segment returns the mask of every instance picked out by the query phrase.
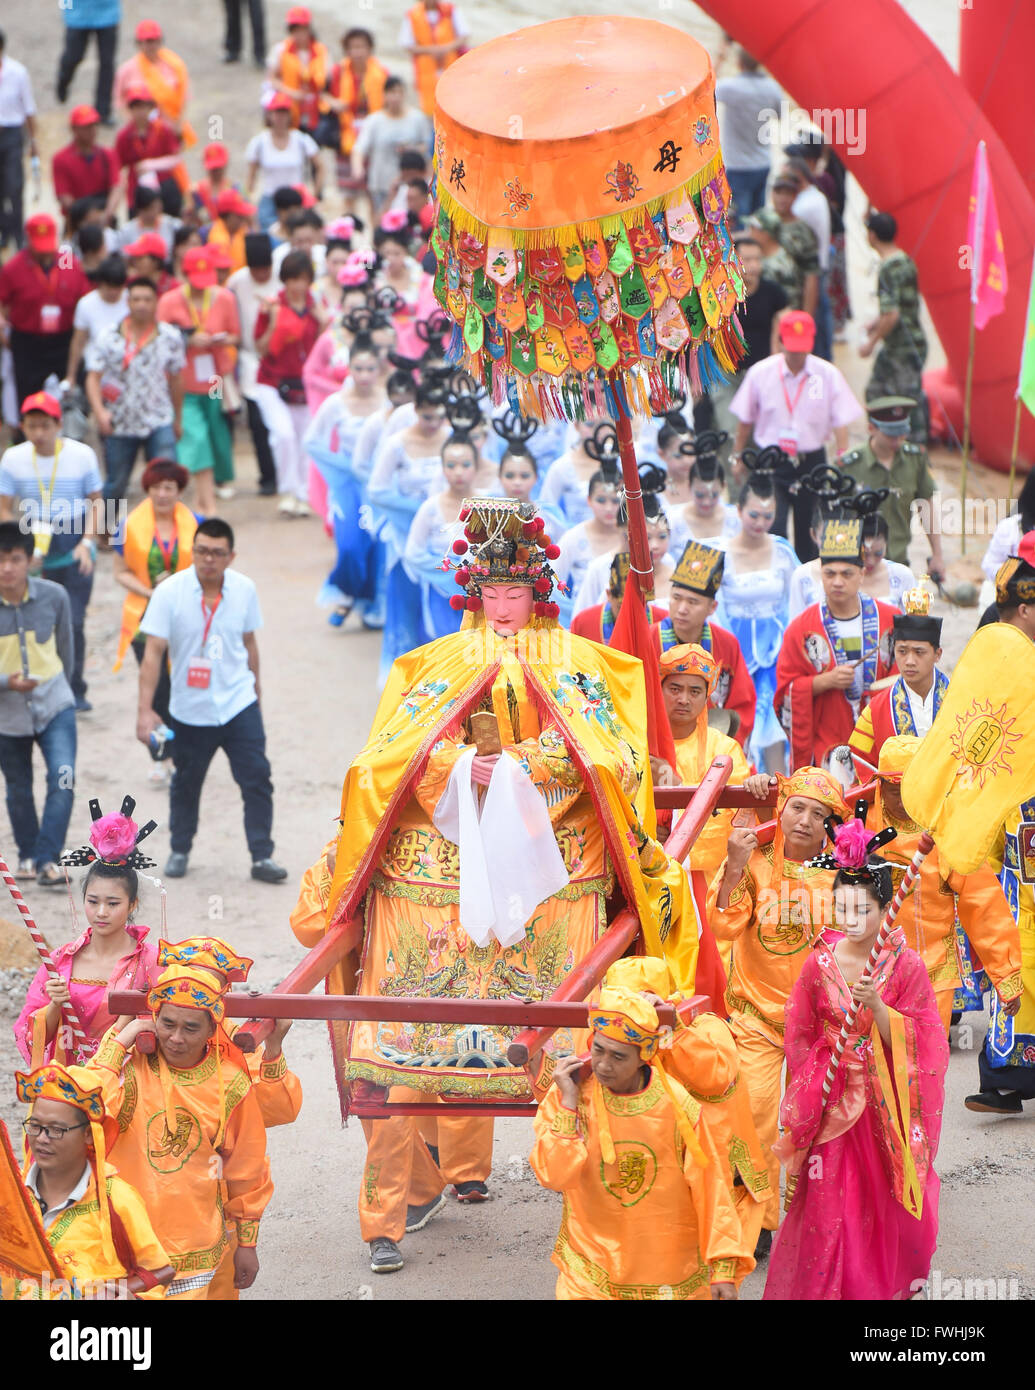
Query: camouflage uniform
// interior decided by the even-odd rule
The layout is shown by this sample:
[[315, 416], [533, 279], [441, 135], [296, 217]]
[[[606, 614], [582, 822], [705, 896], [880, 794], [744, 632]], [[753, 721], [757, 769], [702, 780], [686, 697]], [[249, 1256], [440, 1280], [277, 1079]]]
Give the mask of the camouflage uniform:
[[885, 396], [907, 396], [919, 402], [912, 414], [910, 437], [919, 442], [926, 441], [926, 423], [922, 390], [922, 373], [928, 346], [920, 321], [920, 301], [915, 264], [905, 252], [897, 250], [881, 262], [878, 278], [878, 299], [880, 314], [898, 310], [898, 322], [879, 346], [865, 393], [867, 401]]
[[794, 262], [803, 286], [806, 277], [811, 274], [819, 275], [820, 270], [817, 238], [809, 226], [800, 219], [795, 218], [781, 224], [779, 236], [782, 245]]
[[787, 250], [782, 244], [772, 255], [763, 259], [761, 272], [764, 277], [780, 285], [787, 295], [789, 308], [798, 310], [802, 309], [803, 275]]
[[886, 559], [901, 564], [909, 564], [908, 551], [911, 535], [911, 503], [920, 498], [930, 503], [936, 490], [926, 447], [905, 439], [897, 449], [889, 470], [876, 460], [869, 442], [843, 455], [841, 461], [842, 470], [853, 478], [860, 490], [888, 487], [891, 495], [878, 508], [888, 522], [889, 533]]

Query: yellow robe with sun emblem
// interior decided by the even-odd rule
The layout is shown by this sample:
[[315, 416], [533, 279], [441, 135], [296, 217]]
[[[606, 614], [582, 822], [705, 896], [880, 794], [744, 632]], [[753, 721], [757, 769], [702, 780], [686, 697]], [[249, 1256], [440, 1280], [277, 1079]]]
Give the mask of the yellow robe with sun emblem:
[[258, 1238], [258, 1222], [273, 1190], [267, 1172], [265, 1127], [249, 1074], [232, 1060], [222, 1059], [222, 1096], [216, 1071], [217, 1059], [210, 1051], [195, 1069], [168, 1068], [178, 1127], [173, 1137], [167, 1133], [165, 1102], [157, 1054], [128, 1053], [116, 1039], [110, 1029], [89, 1064], [101, 1080], [106, 1111], [118, 1124], [119, 1134], [110, 1151], [111, 1162], [142, 1197], [157, 1236], [177, 1273], [169, 1295], [205, 1300], [209, 1284], [229, 1244], [228, 1222], [236, 1225], [238, 1245], [255, 1246]]
[[[711, 1282], [732, 1282], [732, 1268], [745, 1257], [744, 1242], [725, 1179], [725, 1156], [718, 1154], [708, 1128], [700, 1123], [700, 1106], [676, 1080], [668, 1081], [675, 1101], [689, 1118], [708, 1163], [702, 1167], [688, 1150], [678, 1128], [673, 1105], [653, 1067], [644, 1090], [619, 1096], [591, 1078], [581, 1084], [577, 1111], [566, 1109], [554, 1085], [541, 1102], [534, 1123], [536, 1141], [529, 1161], [541, 1185], [564, 1195], [561, 1228], [551, 1257], [560, 1272], [556, 1292], [560, 1300], [674, 1300], [709, 1299]], [[602, 1160], [596, 1106], [602, 1100], [618, 1161], [608, 1167]]]

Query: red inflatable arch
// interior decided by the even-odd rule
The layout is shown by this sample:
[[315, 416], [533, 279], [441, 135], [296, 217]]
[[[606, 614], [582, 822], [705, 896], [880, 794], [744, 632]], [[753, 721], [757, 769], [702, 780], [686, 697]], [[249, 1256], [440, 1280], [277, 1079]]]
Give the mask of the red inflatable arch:
[[[967, 17], [968, 78], [983, 87], [990, 70], [997, 87], [995, 103], [986, 95], [986, 108], [1012, 117], [1006, 137], [1001, 137], [942, 54], [894, 0], [783, 0], [779, 6], [761, 6], [757, 0], [698, 0], [702, 8], [773, 73], [799, 106], [807, 110], [865, 113], [865, 147], [852, 152], [847, 143], [862, 127], [847, 125], [845, 139], [832, 141], [874, 206], [897, 217], [900, 242], [918, 262], [921, 288], [954, 375], [964, 381], [969, 327], [969, 272], [961, 269], [974, 151], [979, 140], [986, 141], [1007, 262], [1008, 288], [1005, 310], [978, 333], [974, 373], [972, 433], [975, 453], [982, 461], [1002, 470], [1009, 466], [1017, 380], [1035, 238], [1035, 201], [1010, 152], [1024, 159], [1032, 141], [1031, 89], [1028, 74], [999, 92], [1000, 76], [1031, 60], [1032, 5], [1025, 0], [984, 0]], [[1035, 464], [1035, 421], [1023, 411], [1020, 458], [1026, 465]], [[1008, 20], [1015, 31], [1004, 35]]]

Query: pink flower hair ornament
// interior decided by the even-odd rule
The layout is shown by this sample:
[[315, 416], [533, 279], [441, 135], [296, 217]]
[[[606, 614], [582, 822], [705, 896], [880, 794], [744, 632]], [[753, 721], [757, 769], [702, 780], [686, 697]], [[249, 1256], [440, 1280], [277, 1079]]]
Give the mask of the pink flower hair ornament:
[[843, 822], [836, 816], [829, 816], [824, 823], [827, 834], [833, 844], [832, 851], [808, 861], [811, 866], [839, 870], [848, 880], [859, 882], [872, 879], [887, 866], [881, 861], [871, 864], [870, 859], [876, 850], [896, 837], [897, 831], [890, 826], [874, 834], [867, 828], [864, 819], [867, 807], [863, 799], [855, 804], [855, 817]]
[[329, 241], [335, 240], [350, 241], [356, 230], [355, 220], [349, 216], [342, 216], [332, 221], [325, 229], [325, 239]]
[[131, 818], [136, 803], [132, 797], [125, 796], [119, 814], [102, 815], [99, 802], [93, 798], [89, 804], [92, 820], [90, 844], [62, 856], [58, 862], [65, 866], [84, 866], [95, 861], [138, 869], [155, 868], [155, 862], [142, 855], [136, 846], [157, 828], [157, 821], [151, 820], [140, 828]]
[[367, 285], [369, 278], [369, 268], [362, 263], [349, 261], [339, 271], [336, 278], [339, 284], [345, 288], [363, 288]]
[[387, 232], [395, 232], [403, 230], [408, 224], [408, 214], [401, 209], [395, 208], [385, 212], [381, 219], [380, 224], [381, 229]]

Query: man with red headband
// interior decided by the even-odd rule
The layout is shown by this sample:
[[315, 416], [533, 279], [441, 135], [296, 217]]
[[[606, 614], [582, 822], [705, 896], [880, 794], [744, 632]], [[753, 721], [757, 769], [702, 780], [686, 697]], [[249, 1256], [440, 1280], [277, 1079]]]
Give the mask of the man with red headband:
[[831, 890], [835, 871], [812, 867], [809, 862], [822, 852], [827, 838], [824, 822], [831, 815], [848, 815], [839, 784], [828, 772], [808, 766], [781, 780], [777, 806], [777, 829], [772, 844], [761, 845], [754, 830], [739, 827], [730, 833], [727, 857], [714, 878], [708, 895], [708, 918], [716, 937], [733, 943], [726, 1001], [759, 1138], [767, 1161], [773, 1195], [767, 1205], [757, 1255], [767, 1255], [779, 1218], [779, 1163], [771, 1151], [777, 1138], [783, 1069], [784, 1007], [815, 939], [832, 921]]
[[[257, 1245], [259, 1220], [271, 1194], [262, 1115], [244, 1059], [222, 1029], [224, 983], [205, 969], [174, 965], [165, 970], [147, 997], [152, 1018], [135, 1019], [120, 1030], [110, 1029], [89, 1065], [101, 1080], [107, 1114], [118, 1119], [119, 1131], [111, 1160], [143, 1196], [157, 1233], [177, 1273], [168, 1295], [197, 1301], [207, 1299], [212, 1280], [229, 1244], [228, 1223], [236, 1225], [238, 1248], [235, 1258], [236, 1288], [249, 1288], [258, 1273]], [[144, 1056], [132, 1046], [144, 1029], [156, 1033], [157, 1051]]]
[[536, 1142], [529, 1161], [541, 1185], [565, 1197], [560, 1230], [551, 1259], [559, 1271], [555, 1296], [560, 1300], [736, 1300], [734, 1276], [739, 1263], [750, 1259], [725, 1180], [725, 1164], [701, 1118], [701, 1104], [690, 1097], [680, 1083], [669, 1078], [657, 1059], [662, 1034], [655, 1008], [641, 993], [616, 985], [603, 988], [589, 1015], [591, 1038], [589, 1060], [574, 1054], [557, 1061], [554, 1081], [534, 1116]]

